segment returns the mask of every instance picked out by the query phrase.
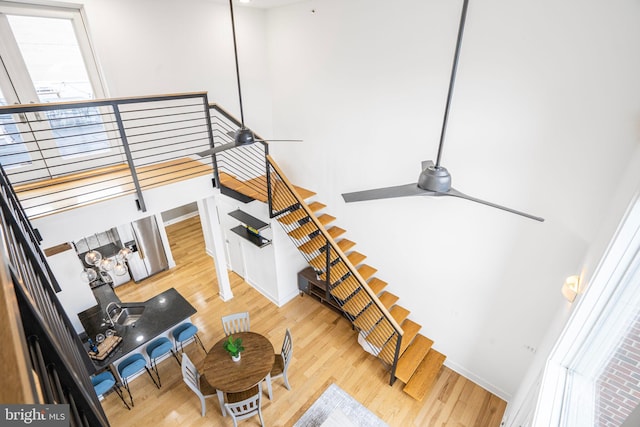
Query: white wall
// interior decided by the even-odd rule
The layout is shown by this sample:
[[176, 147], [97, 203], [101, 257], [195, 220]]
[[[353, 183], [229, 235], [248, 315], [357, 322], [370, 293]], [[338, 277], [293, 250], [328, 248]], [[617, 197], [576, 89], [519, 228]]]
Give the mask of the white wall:
[[[559, 291], [565, 277], [578, 272], [605, 216], [605, 209], [638, 140], [640, 58], [636, 54], [640, 45], [639, 4], [632, 0], [618, 0], [614, 6], [594, 0], [536, 1], [476, 0], [470, 6], [443, 161], [452, 174], [454, 187], [469, 194], [545, 217], [543, 225], [463, 200], [406, 199], [345, 205], [339, 193], [416, 181], [421, 160], [435, 158], [461, 3], [442, 0], [404, 0], [392, 3], [381, 0], [314, 0], [265, 12], [236, 8], [246, 120], [263, 137], [304, 138], [304, 144], [272, 146], [272, 154], [294, 183], [313, 189], [354, 241], [411, 314], [448, 358], [448, 364], [506, 399], [514, 394], [534, 356], [526, 347], [538, 348], [555, 314], [564, 307]], [[211, 99], [238, 116], [228, 7], [201, 0], [169, 1], [84, 0], [91, 33], [111, 97], [207, 89]], [[51, 234], [65, 234], [48, 226]]]
[[[109, 96], [116, 97], [199, 91], [208, 91], [210, 102], [217, 103], [240, 119], [229, 6], [205, 0], [189, 0], [177, 2], [170, 0], [83, 0], [92, 40], [105, 78]], [[271, 95], [268, 84], [268, 75], [262, 71], [266, 68], [265, 25], [264, 12], [257, 9], [234, 7], [245, 118], [245, 123], [266, 138], [271, 134]]]
[[535, 355], [526, 347], [539, 348], [556, 314], [566, 309], [559, 290], [566, 276], [582, 272], [587, 255], [638, 140], [640, 57], [632, 53], [640, 49], [640, 3], [630, 0], [618, 0], [614, 6], [593, 0], [522, 2], [479, 0], [470, 3], [443, 160], [452, 174], [454, 187], [468, 194], [546, 217], [542, 224], [463, 200], [417, 198], [343, 204], [341, 192], [416, 182], [422, 160], [435, 158], [462, 2], [406, 0], [392, 6], [383, 0], [322, 0], [268, 11], [268, 43], [274, 105], [274, 132], [280, 137], [301, 137], [304, 145], [272, 147], [272, 154], [294, 183], [313, 189], [372, 264], [427, 334], [435, 340], [435, 347], [448, 356], [447, 364], [507, 399], [515, 393]]

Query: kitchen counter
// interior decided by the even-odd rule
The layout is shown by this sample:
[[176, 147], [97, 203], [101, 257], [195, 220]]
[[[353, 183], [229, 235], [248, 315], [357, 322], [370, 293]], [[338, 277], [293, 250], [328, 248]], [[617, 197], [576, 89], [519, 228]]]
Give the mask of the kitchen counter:
[[[172, 288], [144, 302], [121, 302], [110, 287], [106, 285], [94, 289], [98, 305], [78, 314], [88, 336], [94, 340], [96, 334], [103, 333], [110, 328], [115, 330], [117, 335], [122, 336], [122, 341], [110, 355], [102, 361], [92, 360], [97, 371], [104, 369], [121, 357], [139, 348], [173, 327], [183, 322], [196, 313], [196, 309], [180, 294]], [[125, 326], [116, 324], [112, 327], [106, 318], [106, 307], [110, 302], [117, 302], [122, 308], [143, 306], [144, 310], [139, 318], [133, 324]]]

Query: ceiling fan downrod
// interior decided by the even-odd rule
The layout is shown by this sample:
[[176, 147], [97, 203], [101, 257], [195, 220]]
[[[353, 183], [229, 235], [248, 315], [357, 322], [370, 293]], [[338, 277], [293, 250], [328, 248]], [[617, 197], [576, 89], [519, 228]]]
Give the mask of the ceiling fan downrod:
[[436, 169], [440, 168], [441, 157], [442, 153], [448, 120], [449, 112], [457, 70], [464, 29], [468, 6], [468, 0], [464, 0], [460, 20], [456, 45], [449, 86], [441, 132], [435, 167]]

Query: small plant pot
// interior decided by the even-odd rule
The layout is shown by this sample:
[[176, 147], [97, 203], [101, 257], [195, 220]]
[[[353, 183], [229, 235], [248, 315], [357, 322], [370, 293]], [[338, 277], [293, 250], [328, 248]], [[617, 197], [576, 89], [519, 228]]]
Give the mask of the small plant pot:
[[231, 356], [232, 360], [235, 362], [236, 362], [240, 361], [241, 357], [241, 354], [240, 353], [236, 356]]

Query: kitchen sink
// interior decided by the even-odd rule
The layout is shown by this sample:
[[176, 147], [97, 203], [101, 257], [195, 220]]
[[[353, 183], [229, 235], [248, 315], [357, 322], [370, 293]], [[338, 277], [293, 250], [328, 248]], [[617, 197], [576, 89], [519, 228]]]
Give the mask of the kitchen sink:
[[132, 325], [141, 317], [143, 312], [145, 308], [144, 306], [132, 306], [128, 307], [123, 307], [115, 320], [115, 323], [124, 326]]

